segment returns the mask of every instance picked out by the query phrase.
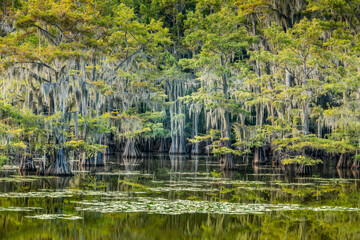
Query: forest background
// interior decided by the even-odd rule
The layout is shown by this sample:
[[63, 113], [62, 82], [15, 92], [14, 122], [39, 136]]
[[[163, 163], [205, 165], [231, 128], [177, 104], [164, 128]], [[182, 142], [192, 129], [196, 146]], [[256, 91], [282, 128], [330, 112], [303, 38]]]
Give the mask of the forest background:
[[82, 166], [104, 165], [104, 156], [120, 150], [125, 158], [139, 158], [146, 152], [158, 151], [173, 154], [212, 154], [218, 157], [223, 170], [235, 169], [237, 159], [251, 159], [253, 164], [269, 164], [295, 167], [297, 175], [311, 172], [311, 165], [328, 164], [341, 168], [359, 168], [360, 132], [360, 41], [360, 0], [354, 0], [152, 0], [2, 0], [0, 4], [0, 162], [17, 162], [21, 171], [36, 171], [40, 174], [59, 175], [70, 175], [69, 159], [79, 159]]

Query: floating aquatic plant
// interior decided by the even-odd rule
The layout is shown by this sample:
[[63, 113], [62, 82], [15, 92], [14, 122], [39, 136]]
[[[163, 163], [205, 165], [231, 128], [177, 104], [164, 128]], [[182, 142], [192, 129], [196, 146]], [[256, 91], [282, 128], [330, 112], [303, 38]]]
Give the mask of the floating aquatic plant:
[[74, 215], [62, 214], [42, 214], [41, 215], [25, 216], [27, 218], [37, 219], [44, 220], [63, 219], [64, 220], [76, 220], [83, 219], [82, 217]]
[[359, 211], [360, 209], [356, 208], [324, 206], [318, 207], [312, 207], [295, 204], [246, 204], [223, 202], [194, 201], [188, 200], [178, 200], [172, 201], [159, 198], [147, 198], [136, 198], [136, 201], [79, 201], [74, 203], [81, 205], [78, 207], [74, 208], [79, 211], [100, 212], [104, 213], [123, 212], [130, 212], [128, 213], [141, 212], [159, 214], [167, 214], [174, 215], [191, 213], [232, 214], [262, 214], [275, 211], [355, 211]]
[[38, 210], [42, 210], [44, 208], [38, 207], [0, 207], [0, 212], [26, 212]]

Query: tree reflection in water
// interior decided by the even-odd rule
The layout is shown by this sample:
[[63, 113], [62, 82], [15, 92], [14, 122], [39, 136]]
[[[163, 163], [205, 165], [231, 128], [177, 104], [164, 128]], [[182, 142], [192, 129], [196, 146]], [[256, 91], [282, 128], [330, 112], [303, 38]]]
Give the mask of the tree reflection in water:
[[[333, 207], [359, 208], [360, 190], [358, 184], [359, 172], [356, 170], [332, 172], [326, 169], [314, 169], [316, 176], [292, 178], [285, 174], [281, 168], [268, 168], [263, 166], [239, 165], [236, 171], [221, 172], [217, 161], [211, 157], [175, 155], [150, 155], [140, 159], [131, 159], [112, 157], [106, 160], [104, 168], [95, 170], [88, 168], [73, 169], [76, 174], [72, 177], [41, 177], [28, 175], [20, 176], [14, 171], [0, 171], [0, 239], [188, 239], [360, 239], [360, 212], [356, 209], [351, 211], [339, 210], [335, 211], [321, 210], [324, 206]], [[255, 204], [254, 211], [248, 210], [246, 214], [232, 213], [232, 209], [218, 210], [219, 214], [201, 213], [203, 207], [216, 206], [215, 203], [221, 204], [230, 203], [238, 206]], [[148, 210], [125, 212], [110, 210], [119, 203], [141, 203], [142, 199], [149, 203]], [[180, 204], [179, 208], [188, 212], [176, 215], [166, 210], [168, 206], [176, 208], [176, 201], [183, 201], [182, 204], [191, 203], [197, 207]], [[261, 210], [267, 203], [274, 207], [284, 203], [291, 211], [282, 210], [272, 211]], [[32, 216], [62, 216], [63, 213], [74, 220], [55, 218], [44, 220], [28, 217]], [[299, 207], [291, 208], [291, 204], [298, 204]], [[156, 214], [156, 208], [161, 209], [161, 213]], [[98, 209], [107, 210], [104, 214]], [[82, 211], [80, 207], [89, 209]]]

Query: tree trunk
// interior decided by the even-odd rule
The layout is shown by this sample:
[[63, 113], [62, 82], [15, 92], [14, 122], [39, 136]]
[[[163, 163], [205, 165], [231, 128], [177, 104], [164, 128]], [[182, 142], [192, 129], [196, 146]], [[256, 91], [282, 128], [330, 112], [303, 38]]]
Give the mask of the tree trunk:
[[[305, 135], [308, 135], [309, 133], [309, 111], [310, 103], [309, 99], [306, 98], [309, 97], [310, 97], [311, 93], [309, 93], [306, 89], [305, 94], [306, 96], [307, 94], [303, 107], [303, 131]], [[308, 81], [307, 77], [308, 71], [306, 61], [304, 58], [303, 64], [303, 68], [305, 79], [304, 77], [303, 85], [306, 86]]]
[[167, 152], [169, 151], [168, 146], [167, 139], [163, 138], [162, 137], [160, 141], [160, 145], [159, 152], [162, 153]]
[[301, 165], [296, 166], [296, 175], [307, 175], [312, 173], [312, 167], [307, 165], [299, 164]]
[[234, 165], [233, 157], [231, 153], [229, 153], [225, 155], [220, 158], [221, 171], [222, 170], [235, 170], [236, 168], [235, 163]]
[[[199, 118], [199, 114], [195, 111], [193, 115], [194, 115], [193, 126], [194, 136], [192, 137], [197, 137], [198, 135], [198, 126]], [[199, 143], [197, 142], [192, 144], [192, 149], [191, 154], [195, 155], [199, 155], [200, 154], [200, 150]]]
[[308, 135], [309, 133], [309, 101], [307, 100], [305, 100], [303, 111], [303, 131], [305, 135]]
[[104, 166], [104, 153], [99, 151], [95, 153], [95, 156], [90, 157], [86, 157], [85, 154], [83, 156], [80, 163], [81, 166]]
[[322, 123], [321, 119], [318, 119], [317, 130], [317, 134], [320, 139], [322, 136]]
[[[170, 107], [171, 133], [171, 138], [172, 140], [170, 149], [169, 153], [172, 154], [185, 154], [186, 152], [185, 144], [184, 129], [184, 124], [185, 120], [183, 116], [180, 116], [180, 114], [183, 114], [182, 104], [177, 101], [178, 97], [182, 95], [182, 89], [180, 85], [180, 84], [174, 86], [174, 97], [171, 99], [176, 102]], [[176, 113], [179, 116], [175, 116]]]
[[[231, 149], [231, 131], [230, 118], [228, 110], [225, 108], [223, 119], [223, 126], [222, 132], [227, 140], [224, 141], [224, 145], [228, 148]], [[233, 156], [230, 152], [223, 157], [222, 162], [222, 169], [235, 169], [235, 164], [233, 160]], [[223, 75], [223, 92], [226, 100], [228, 100], [228, 88], [227, 75], [225, 72]], [[223, 57], [221, 57], [221, 61], [223, 66], [225, 66]]]
[[291, 87], [291, 82], [293, 81], [293, 77], [292, 76], [288, 70], [286, 70], [285, 82], [286, 86]]
[[131, 138], [129, 138], [126, 143], [124, 151], [122, 156], [125, 158], [139, 158], [143, 156], [143, 155], [139, 149], [136, 143], [135, 139]]
[[57, 151], [56, 158], [45, 172], [45, 175], [49, 175], [64, 176], [72, 175], [72, 173], [68, 166], [65, 155], [64, 150], [65, 149], [58, 149]]
[[351, 168], [354, 169], [359, 169], [360, 167], [360, 162], [358, 160], [354, 160], [352, 165]]
[[346, 166], [346, 158], [345, 154], [341, 154], [338, 162], [336, 168], [345, 168]]
[[257, 165], [258, 164], [266, 164], [267, 160], [265, 151], [263, 147], [255, 147], [255, 151], [253, 164]]
[[32, 158], [32, 157], [25, 155], [21, 160], [20, 166], [19, 167], [19, 171], [22, 173], [31, 172], [35, 172], [37, 170]]

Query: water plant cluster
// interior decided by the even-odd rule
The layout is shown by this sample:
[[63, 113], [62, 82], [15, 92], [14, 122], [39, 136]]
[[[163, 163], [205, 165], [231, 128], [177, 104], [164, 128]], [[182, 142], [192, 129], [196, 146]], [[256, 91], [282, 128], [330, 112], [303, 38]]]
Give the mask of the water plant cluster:
[[357, 239], [359, 230], [360, 214], [359, 196], [360, 192], [356, 170], [353, 175], [345, 172], [342, 178], [329, 167], [323, 171], [316, 170], [317, 175], [302, 177], [293, 177], [280, 168], [259, 167], [241, 168], [237, 175], [227, 175], [219, 170], [218, 159], [200, 157], [178, 161], [170, 161], [168, 157], [161, 159], [153, 156], [141, 161], [131, 169], [125, 169], [124, 159], [119, 162], [115, 160], [109, 169], [95, 172], [74, 171], [74, 176], [70, 177], [36, 176], [32, 175], [20, 176], [16, 170], [1, 170], [0, 189], [0, 225], [5, 226], [0, 233], [0, 238], [11, 239], [22, 238], [26, 239], [44, 237], [53, 238], [66, 237], [73, 240], [84, 235], [92, 239], [97, 233], [100, 239], [114, 236], [136, 238], [143, 234], [157, 238], [164, 238], [164, 234], [175, 239], [190, 238], [211, 239], [215, 236], [225, 239], [230, 235], [236, 234], [241, 238], [260, 239], [264, 237], [271, 238], [283, 238], [287, 235], [315, 238], [325, 236], [329, 239], [345, 238]]

